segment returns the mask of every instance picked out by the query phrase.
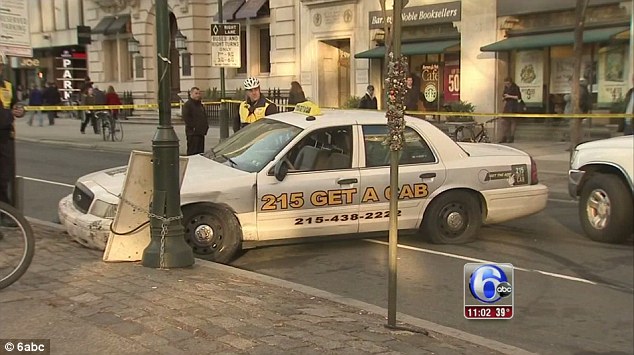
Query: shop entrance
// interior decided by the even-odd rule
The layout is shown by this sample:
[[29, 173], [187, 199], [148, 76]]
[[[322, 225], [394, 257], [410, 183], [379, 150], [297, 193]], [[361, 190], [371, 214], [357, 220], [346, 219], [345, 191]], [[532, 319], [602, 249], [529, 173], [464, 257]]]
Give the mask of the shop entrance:
[[329, 40], [319, 41], [318, 56], [318, 64], [319, 105], [323, 107], [340, 107], [346, 103], [351, 95], [350, 84], [350, 38], [345, 39]]
[[177, 20], [174, 13], [170, 12], [169, 16], [170, 38], [170, 47], [169, 58], [172, 64], [170, 67], [171, 83], [171, 102], [178, 102], [179, 100], [178, 95], [181, 89], [180, 86], [180, 63], [179, 59], [180, 57], [178, 49], [175, 48], [175, 39], [178, 32], [178, 27]]

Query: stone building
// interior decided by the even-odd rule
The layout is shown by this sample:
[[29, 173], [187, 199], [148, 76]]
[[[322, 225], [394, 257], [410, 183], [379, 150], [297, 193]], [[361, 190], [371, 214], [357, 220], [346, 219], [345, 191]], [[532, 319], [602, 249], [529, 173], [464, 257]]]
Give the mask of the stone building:
[[[408, 57], [411, 71], [421, 92], [420, 110], [436, 111], [449, 102], [461, 100], [474, 104], [478, 112], [496, 112], [500, 110], [503, 77], [512, 76], [519, 83], [528, 106], [535, 112], [555, 112], [561, 108], [561, 96], [569, 90], [575, 0], [517, 2], [512, 0], [409, 0], [403, 12], [403, 53]], [[241, 24], [241, 68], [226, 68], [226, 90], [238, 89], [247, 76], [257, 76], [265, 88], [289, 89], [291, 80], [299, 81], [310, 99], [326, 107], [337, 107], [345, 104], [351, 96], [362, 96], [368, 83], [375, 85], [382, 106], [385, 71], [385, 42], [384, 23], [391, 21], [390, 0], [385, 15], [381, 9], [381, 0], [223, 0], [223, 21]], [[155, 9], [153, 0], [36, 0], [31, 13], [32, 40], [36, 57], [47, 72], [55, 72], [63, 55], [84, 56], [85, 68], [73, 71], [74, 79], [88, 74], [99, 87], [114, 86], [117, 91], [133, 91], [136, 103], [155, 102], [157, 94]], [[591, 84], [596, 108], [606, 108], [629, 88], [632, 69], [631, 49], [629, 45], [632, 11], [631, 1], [607, 0], [590, 0], [586, 26], [584, 72]], [[218, 0], [169, 0], [171, 45], [170, 51], [172, 91], [185, 97], [184, 91], [195, 85], [203, 89], [220, 88], [220, 69], [211, 65], [211, 24], [218, 22]], [[91, 44], [81, 45], [77, 35], [77, 26], [90, 26]]]

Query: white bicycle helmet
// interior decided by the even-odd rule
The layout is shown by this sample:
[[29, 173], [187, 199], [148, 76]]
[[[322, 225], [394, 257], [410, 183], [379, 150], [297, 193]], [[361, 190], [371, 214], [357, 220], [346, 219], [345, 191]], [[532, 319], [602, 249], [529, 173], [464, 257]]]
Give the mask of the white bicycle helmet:
[[260, 86], [260, 83], [258, 79], [253, 77], [248, 77], [244, 82], [244, 88], [247, 90], [257, 88]]

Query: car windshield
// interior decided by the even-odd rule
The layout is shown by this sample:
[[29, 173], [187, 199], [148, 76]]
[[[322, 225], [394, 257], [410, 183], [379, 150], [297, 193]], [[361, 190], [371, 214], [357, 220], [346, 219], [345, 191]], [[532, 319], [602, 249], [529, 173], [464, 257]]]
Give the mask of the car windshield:
[[262, 119], [249, 125], [239, 131], [204, 154], [205, 157], [243, 171], [250, 172], [258, 172], [262, 169], [295, 137], [301, 132], [300, 128], [281, 122], [274, 120], [266, 119]]

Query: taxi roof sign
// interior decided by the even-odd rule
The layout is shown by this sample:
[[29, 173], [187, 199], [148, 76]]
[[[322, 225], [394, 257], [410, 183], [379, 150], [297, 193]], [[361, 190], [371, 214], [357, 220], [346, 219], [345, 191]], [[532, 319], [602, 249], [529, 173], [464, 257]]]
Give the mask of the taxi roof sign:
[[295, 108], [293, 112], [302, 114], [310, 116], [314, 116], [321, 115], [321, 111], [320, 107], [316, 104], [312, 102], [308, 101], [307, 101], [300, 103], [296, 104]]

